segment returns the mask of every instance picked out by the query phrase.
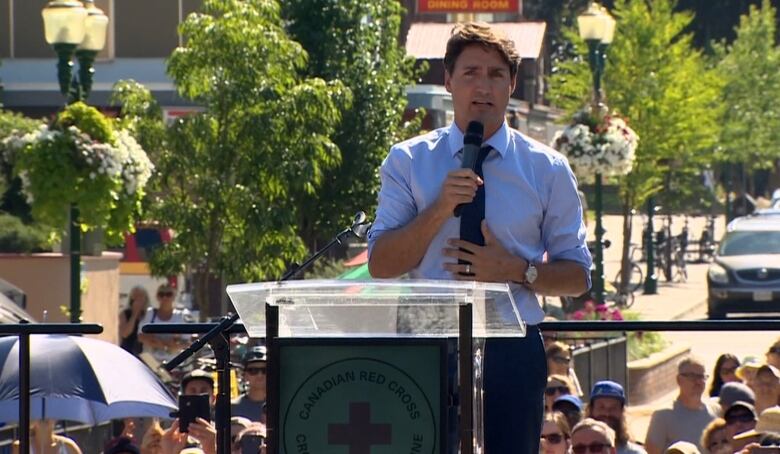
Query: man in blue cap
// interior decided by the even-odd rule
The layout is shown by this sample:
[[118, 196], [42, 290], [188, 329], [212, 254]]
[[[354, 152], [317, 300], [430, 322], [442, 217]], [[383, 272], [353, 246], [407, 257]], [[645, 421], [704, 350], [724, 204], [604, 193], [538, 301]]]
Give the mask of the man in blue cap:
[[609, 425], [616, 432], [616, 442], [617, 454], [647, 454], [645, 450], [642, 446], [631, 441], [627, 428], [625, 413], [626, 396], [623, 388], [620, 384], [613, 381], [606, 380], [595, 383], [590, 394], [590, 402], [587, 409], [587, 416], [603, 422]]
[[583, 409], [583, 404], [581, 400], [578, 396], [571, 394], [565, 394], [558, 396], [552, 405], [552, 411], [560, 412], [565, 416], [570, 428], [574, 427], [582, 419]]

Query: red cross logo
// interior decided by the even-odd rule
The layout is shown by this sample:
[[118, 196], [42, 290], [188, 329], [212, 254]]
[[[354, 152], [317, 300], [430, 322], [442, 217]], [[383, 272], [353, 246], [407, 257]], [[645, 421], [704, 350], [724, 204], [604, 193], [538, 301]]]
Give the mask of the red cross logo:
[[392, 428], [390, 424], [371, 424], [370, 405], [368, 402], [351, 402], [349, 408], [349, 422], [346, 424], [329, 424], [328, 429], [328, 443], [331, 445], [347, 445], [349, 448], [349, 454], [371, 454], [371, 445], [387, 445], [391, 444], [392, 438]]

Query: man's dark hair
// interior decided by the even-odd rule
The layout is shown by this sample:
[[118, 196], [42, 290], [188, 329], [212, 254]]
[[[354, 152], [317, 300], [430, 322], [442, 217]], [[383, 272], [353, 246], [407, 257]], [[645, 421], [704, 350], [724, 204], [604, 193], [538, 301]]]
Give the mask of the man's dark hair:
[[471, 45], [479, 45], [486, 49], [492, 49], [496, 50], [509, 67], [511, 80], [514, 80], [517, 74], [520, 62], [520, 57], [516, 50], [513, 42], [488, 24], [477, 22], [467, 22], [469, 23], [457, 24], [453, 29], [451, 35], [447, 43], [446, 52], [444, 58], [445, 69], [451, 74], [453, 73], [456, 61], [465, 48]]

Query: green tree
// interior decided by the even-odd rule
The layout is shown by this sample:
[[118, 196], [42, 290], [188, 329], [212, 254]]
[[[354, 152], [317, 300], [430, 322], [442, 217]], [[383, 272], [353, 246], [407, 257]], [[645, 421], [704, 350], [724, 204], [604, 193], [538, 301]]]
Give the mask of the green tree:
[[737, 36], [731, 45], [720, 44], [716, 46], [716, 55], [719, 60], [717, 67], [725, 79], [722, 97], [726, 106], [721, 133], [722, 145], [719, 149], [718, 158], [723, 162], [732, 165], [736, 164], [748, 171], [772, 168], [780, 155], [777, 148], [780, 141], [780, 117], [776, 105], [780, 92], [780, 51], [776, 44], [776, 10], [765, 0], [761, 7], [751, 6], [748, 14], [742, 16], [736, 32]]
[[[698, 175], [702, 168], [711, 162], [718, 135], [719, 118], [722, 107], [719, 97], [722, 82], [717, 72], [708, 67], [701, 52], [693, 49], [690, 35], [684, 32], [692, 19], [692, 14], [676, 12], [674, 0], [657, 0], [650, 3], [640, 0], [616, 0], [613, 14], [618, 22], [614, 41], [608, 51], [609, 56], [604, 82], [609, 107], [628, 119], [640, 138], [635, 166], [631, 173], [619, 181], [624, 214], [623, 264], [627, 264], [630, 245], [628, 215], [631, 209], [639, 207], [649, 196], [664, 190], [664, 181], [675, 182], [677, 192], [664, 191], [662, 202], [668, 206], [681, 191], [691, 191], [702, 184], [683, 186], [682, 182], [691, 180], [690, 175]], [[583, 79], [591, 76], [583, 67], [587, 67], [586, 46], [572, 30], [566, 33], [574, 41], [580, 56], [560, 63], [559, 69], [550, 79], [551, 90], [570, 115], [589, 98], [590, 92], [582, 92]]]
[[[151, 217], [175, 231], [174, 240], [157, 249], [151, 258], [152, 271], [160, 276], [188, 271], [195, 275], [194, 298], [203, 313], [214, 314], [221, 310], [223, 281], [231, 282], [277, 278], [291, 261], [300, 260], [307, 252], [295, 228], [301, 216], [301, 201], [310, 196], [323, 181], [326, 169], [340, 162], [339, 148], [329, 139], [340, 119], [340, 113], [351, 98], [341, 83], [303, 77], [308, 57], [302, 46], [290, 39], [283, 28], [278, 3], [266, 0], [204, 0], [202, 12], [191, 14], [179, 28], [186, 45], [175, 50], [168, 61], [168, 71], [182, 97], [197, 102], [204, 110], [177, 120], [161, 138], [153, 121], [146, 134], [149, 141], [158, 143], [156, 193], [152, 201]], [[128, 90], [124, 110], [140, 125], [157, 114], [145, 107], [143, 91]]]
[[398, 40], [403, 9], [401, 2], [391, 1], [374, 2], [361, 0], [285, 0], [282, 4], [289, 32], [309, 53], [309, 63], [305, 71], [308, 76], [340, 81], [352, 91], [353, 102], [342, 110], [343, 121], [331, 137], [341, 151], [342, 159], [339, 165], [325, 170], [322, 187], [306, 198], [299, 225], [302, 236], [310, 247], [315, 248], [318, 239], [329, 239], [334, 232], [341, 230], [358, 210], [373, 211], [377, 202], [378, 183], [377, 170], [392, 144], [419, 130], [419, 115], [411, 122], [403, 123], [403, 116], [406, 105], [405, 87], [414, 83], [419, 73], [414, 68], [414, 59], [406, 55]]

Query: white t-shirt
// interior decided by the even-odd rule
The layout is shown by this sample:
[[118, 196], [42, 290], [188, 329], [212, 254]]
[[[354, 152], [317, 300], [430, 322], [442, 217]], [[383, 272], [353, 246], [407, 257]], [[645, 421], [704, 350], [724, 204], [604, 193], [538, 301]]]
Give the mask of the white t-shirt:
[[[188, 310], [181, 308], [174, 308], [171, 318], [165, 321], [159, 318], [158, 309], [149, 307], [146, 312], [143, 319], [139, 322], [139, 333], [145, 325], [150, 324], [175, 323], [191, 323], [192, 319]], [[169, 352], [164, 349], [154, 348], [148, 348], [145, 346], [143, 351], [151, 353], [159, 362], [167, 361], [175, 357], [180, 352], [176, 351]], [[178, 337], [185, 340], [189, 337], [185, 335], [165, 334], [155, 334], [155, 336], [166, 339]]]

